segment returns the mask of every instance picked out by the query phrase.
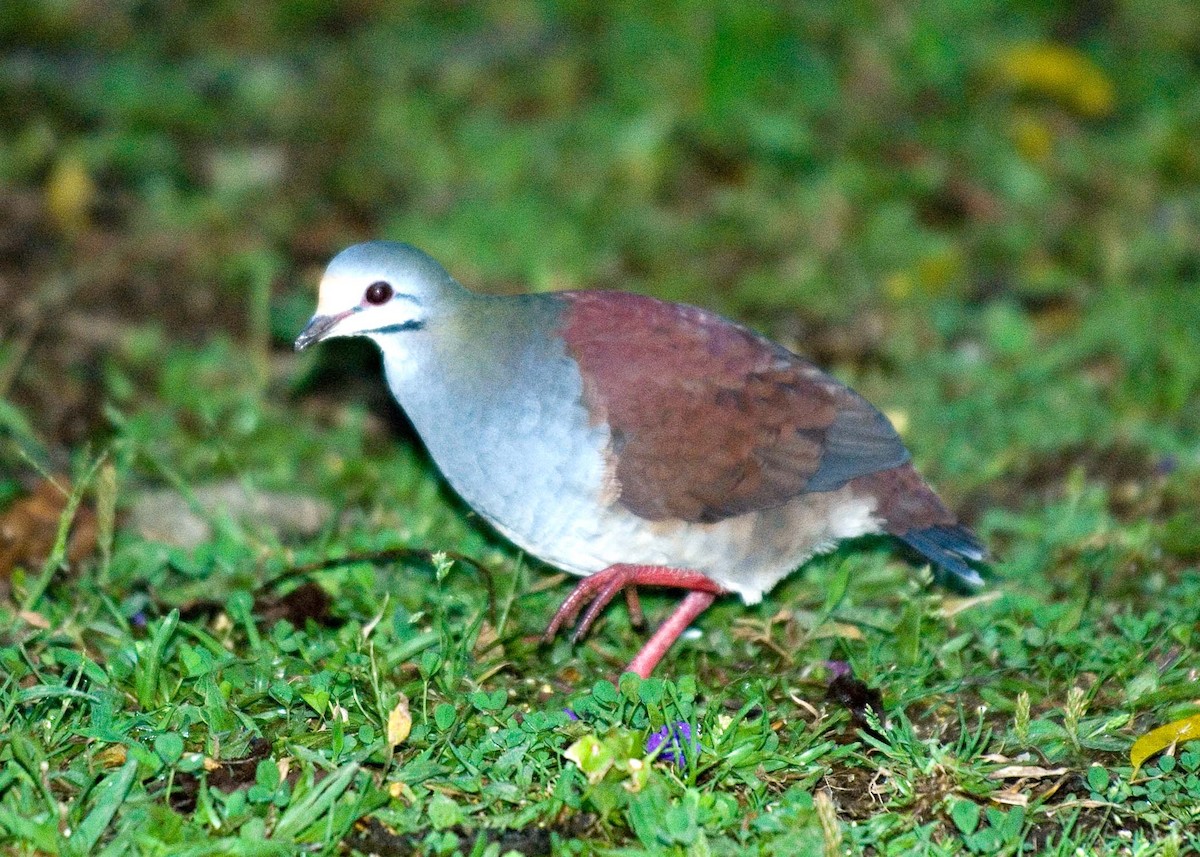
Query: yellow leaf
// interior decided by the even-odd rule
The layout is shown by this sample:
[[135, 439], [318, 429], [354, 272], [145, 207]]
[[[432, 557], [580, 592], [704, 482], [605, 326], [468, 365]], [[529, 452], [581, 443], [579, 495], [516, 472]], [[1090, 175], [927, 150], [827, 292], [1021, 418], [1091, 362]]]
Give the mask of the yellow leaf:
[[398, 800], [402, 799], [411, 806], [413, 804], [417, 802], [417, 797], [412, 789], [407, 783], [399, 782], [391, 782], [388, 786], [388, 792], [391, 797]]
[[961, 254], [951, 246], [933, 252], [918, 261], [916, 267], [917, 283], [923, 293], [934, 295], [944, 292], [951, 283], [962, 276], [963, 264]]
[[1200, 739], [1200, 713], [1161, 726], [1143, 735], [1135, 741], [1130, 752], [1130, 760], [1133, 767], [1132, 779], [1146, 760], [1177, 743]]
[[96, 760], [106, 768], [117, 767], [124, 765], [127, 759], [127, 751], [125, 746], [121, 745], [109, 745], [96, 754]]
[[997, 64], [998, 77], [1010, 88], [1053, 98], [1081, 115], [1092, 117], [1100, 117], [1110, 114], [1115, 104], [1114, 86], [1102, 69], [1085, 54], [1069, 46], [1052, 43], [1032, 43], [1013, 47], [1001, 55]]
[[389, 745], [394, 747], [403, 743], [407, 738], [411, 730], [412, 722], [408, 699], [404, 694], [400, 694], [397, 704], [389, 713], [387, 723], [387, 738]]
[[89, 221], [89, 211], [96, 194], [96, 185], [79, 157], [68, 156], [61, 159], [52, 169], [47, 179], [44, 190], [47, 207], [51, 215], [64, 232], [77, 233], [87, 226]]

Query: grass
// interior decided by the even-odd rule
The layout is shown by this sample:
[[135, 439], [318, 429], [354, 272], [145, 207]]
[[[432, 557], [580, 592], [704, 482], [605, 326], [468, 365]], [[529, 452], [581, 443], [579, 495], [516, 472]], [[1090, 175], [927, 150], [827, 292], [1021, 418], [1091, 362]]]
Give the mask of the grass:
[[[851, 4], [789, 8], [678, 4], [601, 15], [582, 6], [502, 3], [396, 10], [370, 0], [351, 6], [214, 4], [206, 10], [15, 2], [0, 23], [0, 110], [17, 120], [0, 129], [0, 301], [0, 845], [9, 853], [744, 854], [1199, 854], [1200, 743], [1179, 742], [1134, 770], [1129, 751], [1152, 728], [1198, 714], [1200, 471], [1200, 211], [1194, 10], [967, 4], [879, 12]], [[446, 489], [385, 393], [371, 349], [344, 342], [294, 356], [288, 344], [311, 310], [318, 269], [342, 245], [380, 235], [421, 244], [470, 286], [495, 292], [610, 285], [703, 304], [745, 320], [820, 361], [894, 417], [924, 473], [994, 549], [996, 583], [973, 600], [941, 593], [890, 542], [865, 540], [813, 561], [753, 609], [722, 598], [648, 681], [611, 680], [644, 639], [617, 605], [582, 646], [538, 638], [570, 584], [487, 529]], [[651, 753], [647, 739], [682, 722], [694, 737]], [[646, 593], [650, 620], [664, 616], [672, 598]]]

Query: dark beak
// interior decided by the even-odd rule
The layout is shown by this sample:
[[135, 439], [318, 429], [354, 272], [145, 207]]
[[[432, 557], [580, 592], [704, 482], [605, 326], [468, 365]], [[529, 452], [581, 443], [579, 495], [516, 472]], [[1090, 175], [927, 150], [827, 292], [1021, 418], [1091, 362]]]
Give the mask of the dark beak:
[[340, 313], [342, 314], [325, 316], [319, 315], [313, 317], [302, 330], [296, 339], [294, 345], [296, 351], [301, 351], [324, 338], [335, 325], [350, 313]]

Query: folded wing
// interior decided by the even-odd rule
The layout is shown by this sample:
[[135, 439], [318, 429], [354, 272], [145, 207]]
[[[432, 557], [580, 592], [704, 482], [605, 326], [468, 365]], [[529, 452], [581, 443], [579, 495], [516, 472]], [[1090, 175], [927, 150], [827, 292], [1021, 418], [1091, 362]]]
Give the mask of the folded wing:
[[887, 419], [861, 397], [802, 358], [715, 313], [640, 296], [611, 292], [572, 292], [558, 296], [564, 303], [562, 335], [583, 376], [585, 401], [594, 422], [607, 424], [611, 433], [611, 454], [620, 491], [617, 501], [645, 519], [712, 522], [785, 503], [802, 493], [835, 490], [855, 478], [902, 465], [911, 457]]

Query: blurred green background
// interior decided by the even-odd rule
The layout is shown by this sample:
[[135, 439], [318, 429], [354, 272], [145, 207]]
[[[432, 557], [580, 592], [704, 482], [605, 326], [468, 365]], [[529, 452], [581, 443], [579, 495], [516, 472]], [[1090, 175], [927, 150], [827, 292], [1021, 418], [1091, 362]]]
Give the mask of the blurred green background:
[[[385, 724], [348, 701], [372, 693], [385, 714], [400, 692], [458, 706], [466, 693], [505, 687], [519, 701], [585, 686], [628, 658], [640, 638], [616, 615], [593, 647], [538, 649], [534, 636], [566, 586], [539, 591], [548, 570], [527, 563], [455, 505], [387, 400], [372, 350], [343, 342], [295, 356], [289, 344], [312, 310], [321, 267], [346, 244], [383, 236], [422, 246], [469, 287], [490, 292], [615, 287], [703, 305], [751, 324], [849, 381], [895, 420], [922, 470], [995, 551], [1003, 595], [953, 618], [885, 545], [819, 560], [754, 611], [723, 603], [663, 666], [717, 690], [706, 717], [748, 698], [811, 738], [794, 694], [820, 700], [824, 659], [844, 659], [968, 766], [870, 756], [748, 757], [736, 774], [602, 798], [570, 781], [562, 723], [509, 815], [478, 801], [463, 747], [489, 747], [486, 693], [451, 741], [420, 711], [408, 745], [440, 760], [436, 775], [383, 766], [375, 780], [341, 779], [406, 835], [436, 831], [542, 824], [583, 812], [603, 842], [692, 854], [698, 829], [721, 854], [769, 841], [783, 854], [815, 841], [896, 854], [923, 848], [1124, 847], [1121, 830], [1186, 851], [1178, 821], [1200, 798], [1200, 781], [1157, 796], [1129, 791], [1126, 749], [1149, 726], [1193, 713], [1200, 470], [1200, 7], [1185, 0], [867, 2], [459, 3], [4, 0], [0, 13], [0, 509], [4, 628], [4, 704], [30, 736], [0, 757], [49, 761], [54, 788], [0, 778], [0, 828], [32, 850], [61, 846], [54, 793], [98, 843], [112, 818], [146, 847], [235, 831], [337, 848], [350, 810], [316, 834], [292, 821], [272, 828], [271, 800], [179, 822], [153, 785], [190, 757], [135, 748], [190, 723], [189, 752], [248, 752], [248, 733], [263, 734], [307, 766], [349, 760], [353, 747], [313, 733], [311, 719], [340, 687], [364, 754]], [[252, 597], [270, 576], [335, 553], [400, 547], [459, 551], [489, 563], [520, 605], [497, 629], [508, 667], [472, 660], [476, 620], [495, 603], [464, 566], [444, 581], [427, 566], [320, 578], [337, 621], [300, 616], [266, 640], [275, 613]], [[126, 722], [134, 795], [157, 804], [150, 817], [94, 799], [85, 786], [121, 762], [72, 738], [98, 715], [50, 715], [80, 679], [78, 652], [102, 665], [86, 679]], [[1045, 818], [978, 815], [1000, 784], [979, 772], [1031, 742], [1047, 763], [1071, 766]], [[99, 512], [98, 549], [79, 552], [19, 529], [42, 473], [70, 477]], [[319, 525], [298, 536], [275, 517], [213, 513], [205, 487], [233, 482], [250, 492], [288, 490], [320, 503]], [[225, 713], [183, 644], [148, 655], [146, 622], [167, 628], [176, 606], [195, 640], [220, 638]], [[166, 490], [208, 511], [199, 543], [151, 526]], [[398, 653], [380, 675], [364, 672], [361, 630], [383, 605], [378, 648]], [[828, 781], [855, 828], [819, 826], [810, 791]], [[304, 691], [267, 698], [252, 664], [280, 663]], [[885, 768], [925, 784], [868, 798], [865, 781]], [[669, 810], [690, 818], [676, 839], [656, 840], [644, 820]], [[782, 792], [795, 839], [757, 819]], [[964, 710], [977, 706], [993, 732], [967, 747]], [[852, 580], [847, 601], [824, 604], [828, 578]], [[444, 660], [414, 673], [417, 641]], [[623, 728], [662, 720], [604, 709]], [[212, 598], [225, 622], [186, 612]], [[1080, 739], [1081, 703], [1099, 725]]]
[[[697, 302], [749, 321], [826, 362], [894, 364], [977, 337], [1017, 359], [1079, 339], [1053, 371], [1080, 377], [1082, 398], [1104, 397], [1117, 418], [1087, 425], [1042, 411], [1028, 416], [1057, 443], [1115, 433], [1131, 397], [1193, 429], [1200, 361], [1193, 359], [1200, 232], [1200, 88], [1196, 84], [1200, 14], [1192, 2], [677, 4], [599, 9], [587, 3], [57, 3], [11, 0], [0, 18], [0, 158], [4, 340], [22, 342], [36, 324], [35, 351], [4, 374], [4, 392], [32, 411], [41, 440], [76, 443], [102, 429], [97, 392], [86, 376], [109, 339], [146, 326], [191, 343], [224, 334], [257, 354], [288, 340], [309, 310], [318, 269], [338, 248], [380, 235], [417, 243], [472, 287], [497, 291], [615, 286]], [[38, 390], [50, 370], [63, 376], [53, 398]]]

